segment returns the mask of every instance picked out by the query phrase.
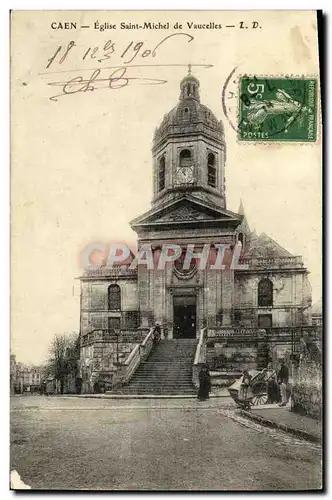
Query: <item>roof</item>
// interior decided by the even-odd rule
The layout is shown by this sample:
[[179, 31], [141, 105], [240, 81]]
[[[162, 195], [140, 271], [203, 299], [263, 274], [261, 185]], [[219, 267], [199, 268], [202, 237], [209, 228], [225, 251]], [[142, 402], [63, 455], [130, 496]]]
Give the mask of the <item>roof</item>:
[[287, 250], [277, 243], [275, 240], [265, 233], [258, 235], [254, 232], [251, 232], [249, 239], [249, 247], [246, 253], [246, 257], [257, 258], [292, 257], [293, 255]]

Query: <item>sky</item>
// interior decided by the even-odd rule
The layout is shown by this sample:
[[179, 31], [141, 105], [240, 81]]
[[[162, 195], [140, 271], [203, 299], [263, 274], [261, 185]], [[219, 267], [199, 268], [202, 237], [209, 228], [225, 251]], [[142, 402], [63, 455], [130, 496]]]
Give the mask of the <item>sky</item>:
[[[12, 83], [11, 166], [12, 260], [11, 265], [12, 349], [19, 361], [38, 364], [45, 360], [50, 342], [55, 333], [79, 331], [79, 276], [82, 272], [79, 257], [82, 250], [93, 242], [132, 241], [137, 238], [128, 225], [129, 221], [148, 210], [152, 196], [152, 162], [151, 149], [153, 133], [165, 114], [178, 103], [180, 80], [186, 75], [188, 62], [193, 65], [192, 71], [200, 81], [201, 100], [224, 124], [227, 149], [226, 178], [227, 209], [237, 211], [241, 197], [251, 229], [268, 234], [294, 255], [301, 255], [309, 271], [314, 303], [321, 298], [321, 138], [314, 144], [283, 143], [255, 144], [239, 143], [230, 122], [236, 121], [237, 98], [226, 101], [227, 119], [222, 106], [222, 90], [231, 71], [237, 67], [225, 94], [229, 97], [237, 87], [236, 81], [240, 74], [278, 75], [318, 75], [317, 36], [314, 15], [310, 12], [181, 12], [66, 12], [66, 19], [91, 28], [72, 31], [52, 29], [51, 24], [64, 21], [64, 13], [49, 12], [15, 13], [12, 28]], [[111, 72], [105, 66], [128, 65], [127, 76], [167, 80], [163, 85], [140, 85], [137, 81], [122, 88], [106, 88], [66, 95], [51, 100], [71, 78], [91, 76], [95, 67], [102, 68], [101, 77], [107, 78]], [[145, 30], [120, 29], [120, 22], [140, 24], [144, 21], [182, 23], [183, 30]], [[96, 46], [100, 54], [108, 39], [114, 46], [110, 59], [99, 63], [91, 55]], [[232, 25], [236, 28], [188, 29], [187, 22]], [[97, 21], [117, 24], [115, 29], [101, 32], [92, 28]], [[250, 27], [254, 20], [260, 24], [256, 30], [239, 28], [241, 22]], [[71, 41], [75, 42], [60, 65], [60, 59]], [[176, 32], [187, 33], [161, 42], [165, 37]], [[156, 64], [148, 68], [136, 68], [138, 64]], [[142, 57], [144, 49], [152, 53]], [[208, 69], [197, 65], [212, 65]]]

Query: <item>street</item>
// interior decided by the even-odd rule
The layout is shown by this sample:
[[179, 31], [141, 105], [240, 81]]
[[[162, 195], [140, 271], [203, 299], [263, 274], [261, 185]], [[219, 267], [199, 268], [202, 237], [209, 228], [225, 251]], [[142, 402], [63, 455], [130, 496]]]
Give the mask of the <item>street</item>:
[[91, 489], [124, 490], [305, 490], [321, 488], [321, 452], [320, 447], [276, 430], [266, 428], [237, 415], [235, 405], [230, 398], [217, 398], [202, 402], [192, 399], [153, 399], [133, 400], [91, 399], [70, 397], [16, 396], [11, 399], [11, 470], [17, 470], [23, 481], [34, 489]]

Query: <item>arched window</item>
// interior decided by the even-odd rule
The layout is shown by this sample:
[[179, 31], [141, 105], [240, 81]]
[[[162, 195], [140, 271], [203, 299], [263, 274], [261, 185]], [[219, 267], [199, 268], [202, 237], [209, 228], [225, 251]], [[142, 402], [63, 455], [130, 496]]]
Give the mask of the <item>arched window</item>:
[[121, 290], [119, 285], [115, 284], [109, 286], [108, 291], [108, 309], [111, 310], [121, 310]]
[[180, 167], [191, 167], [192, 163], [192, 157], [191, 152], [189, 149], [185, 149], [180, 152]]
[[244, 244], [244, 235], [241, 231], [239, 234], [238, 232], [238, 241], [240, 241], [242, 245], [243, 248]]
[[258, 306], [272, 306], [273, 304], [273, 286], [272, 282], [268, 279], [263, 279], [259, 282], [258, 287]]
[[160, 191], [164, 189], [165, 187], [165, 156], [162, 156], [159, 161], [158, 174], [158, 191]]
[[209, 152], [207, 161], [208, 169], [208, 185], [212, 187], [216, 187], [217, 183], [216, 174], [216, 158], [214, 154]]

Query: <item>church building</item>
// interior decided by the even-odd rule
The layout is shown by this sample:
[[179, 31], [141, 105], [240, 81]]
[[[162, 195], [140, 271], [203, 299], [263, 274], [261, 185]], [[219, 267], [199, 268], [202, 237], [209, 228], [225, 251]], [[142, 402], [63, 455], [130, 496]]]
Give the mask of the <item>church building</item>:
[[213, 265], [201, 270], [193, 258], [188, 269], [183, 268], [184, 254], [161, 270], [138, 265], [136, 269], [124, 266], [86, 270], [81, 278], [81, 331], [83, 358], [93, 357], [99, 361], [88, 363], [91, 373], [112, 371], [114, 359], [114, 331], [121, 343], [121, 356], [125, 357], [156, 322], [160, 323], [170, 339], [197, 338], [203, 326], [216, 333], [221, 329], [285, 327], [310, 324], [311, 291], [307, 271], [300, 256], [294, 256], [265, 233], [259, 235], [250, 229], [241, 201], [237, 214], [227, 209], [226, 200], [225, 163], [233, 160], [227, 157], [223, 124], [200, 100], [200, 83], [190, 72], [181, 82], [179, 101], [173, 109], [165, 115], [153, 138], [152, 157], [153, 195], [150, 210], [131, 221], [130, 225], [137, 234], [138, 246], [151, 245], [152, 252], [157, 256], [165, 244], [179, 245], [185, 250], [190, 244], [197, 254], [208, 244], [217, 249], [218, 245], [241, 246], [241, 265], [234, 269], [229, 265], [222, 269], [213, 269]]

